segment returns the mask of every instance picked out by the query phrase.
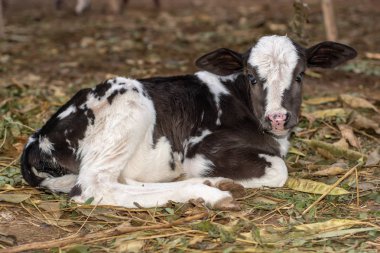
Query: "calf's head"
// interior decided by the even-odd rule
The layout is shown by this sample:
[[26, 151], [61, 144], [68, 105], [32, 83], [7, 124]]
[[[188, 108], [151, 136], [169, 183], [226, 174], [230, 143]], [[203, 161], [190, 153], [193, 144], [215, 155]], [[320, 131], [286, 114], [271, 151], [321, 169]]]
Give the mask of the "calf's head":
[[209, 53], [199, 58], [195, 63], [199, 68], [220, 76], [239, 75], [243, 75], [252, 104], [253, 112], [260, 122], [263, 129], [267, 132], [278, 137], [287, 136], [289, 132], [298, 122], [302, 96], [302, 84], [305, 71], [307, 67], [312, 67], [331, 68], [341, 64], [353, 58], [357, 55], [356, 51], [351, 47], [338, 43], [328, 41], [317, 44], [309, 48], [304, 48], [285, 36], [275, 36], [263, 36], [256, 44], [245, 53], [241, 54], [230, 49], [222, 48]]

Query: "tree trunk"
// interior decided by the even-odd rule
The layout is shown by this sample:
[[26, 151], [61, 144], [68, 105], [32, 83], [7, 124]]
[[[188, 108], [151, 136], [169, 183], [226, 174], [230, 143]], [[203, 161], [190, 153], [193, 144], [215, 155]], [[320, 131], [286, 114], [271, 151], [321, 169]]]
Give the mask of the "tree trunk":
[[326, 32], [327, 40], [333, 41], [337, 41], [338, 37], [337, 28], [334, 13], [333, 5], [332, 0], [321, 0], [323, 14], [324, 18], [325, 28]]
[[3, 38], [5, 35], [4, 21], [3, 18], [3, 2], [4, 1], [0, 0], [0, 38]]

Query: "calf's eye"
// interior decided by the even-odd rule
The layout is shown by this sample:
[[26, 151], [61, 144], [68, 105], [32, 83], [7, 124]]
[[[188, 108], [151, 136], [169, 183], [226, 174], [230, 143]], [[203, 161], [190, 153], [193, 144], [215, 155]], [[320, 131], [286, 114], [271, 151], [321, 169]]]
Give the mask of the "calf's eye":
[[248, 79], [251, 85], [252, 84], [253, 85], [257, 83], [257, 81], [254, 75], [252, 74], [248, 74]]
[[302, 81], [304, 74], [303, 72], [298, 75], [297, 76], [295, 80], [295, 81], [300, 83]]

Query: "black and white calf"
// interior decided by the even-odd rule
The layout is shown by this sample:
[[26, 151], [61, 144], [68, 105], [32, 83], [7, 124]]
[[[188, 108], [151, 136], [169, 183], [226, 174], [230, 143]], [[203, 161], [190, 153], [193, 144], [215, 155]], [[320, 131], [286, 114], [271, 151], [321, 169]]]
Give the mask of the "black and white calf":
[[[78, 203], [94, 196], [95, 203], [135, 207], [136, 203], [146, 208], [164, 204], [170, 200], [182, 202], [201, 197], [209, 206], [217, 208], [237, 208], [230, 192], [214, 188], [229, 179], [248, 187], [282, 187], [287, 179], [287, 168], [283, 158], [286, 154], [289, 146], [288, 138], [291, 130], [298, 122], [301, 100], [302, 80], [306, 67], [331, 68], [355, 57], [357, 52], [348, 46], [332, 42], [323, 42], [306, 50], [285, 36], [267, 36], [262, 38], [243, 55], [228, 49], [218, 49], [199, 58], [195, 64], [203, 70], [192, 75], [169, 77], [159, 77], [137, 80], [121, 77], [108, 80], [92, 89], [82, 89], [52, 116], [43, 127], [31, 136], [22, 154], [22, 175], [30, 185], [44, 187], [53, 191], [69, 193]], [[185, 180], [175, 181], [182, 176]]]

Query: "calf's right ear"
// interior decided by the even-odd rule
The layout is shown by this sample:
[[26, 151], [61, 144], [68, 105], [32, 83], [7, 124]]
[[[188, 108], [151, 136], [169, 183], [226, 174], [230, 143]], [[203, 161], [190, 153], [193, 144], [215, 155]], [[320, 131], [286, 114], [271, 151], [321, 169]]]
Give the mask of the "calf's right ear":
[[229, 49], [225, 48], [221, 48], [206, 54], [197, 59], [195, 63], [198, 68], [202, 69], [217, 75], [225, 76], [240, 72], [243, 70], [243, 58], [241, 54]]

